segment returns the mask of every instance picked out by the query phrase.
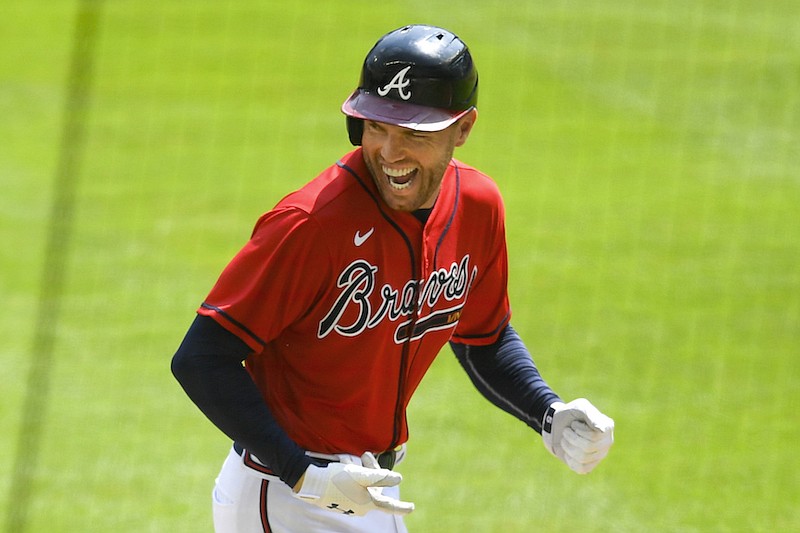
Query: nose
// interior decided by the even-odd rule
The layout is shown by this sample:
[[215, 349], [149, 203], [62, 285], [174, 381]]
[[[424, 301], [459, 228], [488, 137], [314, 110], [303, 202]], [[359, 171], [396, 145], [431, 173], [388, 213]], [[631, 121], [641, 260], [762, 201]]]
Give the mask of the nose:
[[380, 152], [381, 156], [385, 162], [390, 163], [401, 161], [406, 156], [406, 144], [403, 135], [393, 132], [389, 132], [385, 137]]

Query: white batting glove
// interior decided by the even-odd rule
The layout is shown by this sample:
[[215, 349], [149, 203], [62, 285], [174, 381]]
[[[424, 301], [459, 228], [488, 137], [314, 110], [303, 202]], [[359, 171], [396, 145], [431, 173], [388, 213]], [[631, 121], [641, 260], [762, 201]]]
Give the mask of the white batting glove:
[[581, 398], [568, 403], [556, 402], [549, 407], [544, 417], [542, 435], [545, 447], [574, 471], [580, 474], [588, 474], [607, 455], [613, 442], [614, 420], [603, 414], [586, 399]]
[[398, 473], [378, 467], [377, 461], [372, 454], [365, 454], [362, 458], [363, 467], [355, 464], [331, 463], [325, 467], [310, 465], [306, 471], [302, 486], [295, 496], [318, 507], [345, 514], [363, 516], [369, 511], [378, 510], [393, 514], [406, 515], [414, 510], [414, 504], [389, 497], [382, 494], [382, 487], [390, 487], [398, 485], [402, 480], [402, 476]]

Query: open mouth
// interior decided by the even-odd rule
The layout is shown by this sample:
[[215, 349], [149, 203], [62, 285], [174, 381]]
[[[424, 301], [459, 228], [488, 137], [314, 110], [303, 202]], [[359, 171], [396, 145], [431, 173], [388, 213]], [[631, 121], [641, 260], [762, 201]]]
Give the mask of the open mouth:
[[397, 169], [390, 168], [382, 165], [382, 170], [387, 177], [388, 181], [392, 188], [399, 191], [410, 187], [417, 169], [413, 167]]

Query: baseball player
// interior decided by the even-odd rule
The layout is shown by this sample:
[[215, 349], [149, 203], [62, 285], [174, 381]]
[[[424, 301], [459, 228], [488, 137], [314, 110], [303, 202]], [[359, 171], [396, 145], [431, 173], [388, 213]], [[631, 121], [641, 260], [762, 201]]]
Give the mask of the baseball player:
[[200, 410], [234, 442], [213, 490], [214, 524], [217, 532], [405, 531], [402, 517], [415, 508], [399, 496], [400, 474], [392, 469], [403, 459], [408, 435], [406, 408], [415, 390], [440, 349], [448, 343], [479, 392], [542, 435], [545, 447], [577, 473], [589, 473], [606, 455], [613, 440], [613, 421], [583, 398], [565, 404], [542, 379], [526, 347], [510, 323], [504, 209], [496, 184], [481, 172], [453, 158], [454, 149], [465, 143], [477, 119], [478, 74], [466, 44], [443, 28], [413, 24], [385, 34], [369, 52], [363, 64], [359, 86], [343, 104], [350, 141], [357, 147], [300, 189], [288, 195], [259, 219], [248, 242], [226, 267], [199, 310], [172, 362], [173, 373]]

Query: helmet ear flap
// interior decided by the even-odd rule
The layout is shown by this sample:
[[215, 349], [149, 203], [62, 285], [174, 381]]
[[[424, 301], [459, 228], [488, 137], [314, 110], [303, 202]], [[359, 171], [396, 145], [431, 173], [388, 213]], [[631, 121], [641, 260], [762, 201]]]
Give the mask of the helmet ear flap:
[[361, 146], [364, 127], [364, 120], [349, 116], [346, 116], [346, 123], [349, 139], [352, 145], [357, 146]]

